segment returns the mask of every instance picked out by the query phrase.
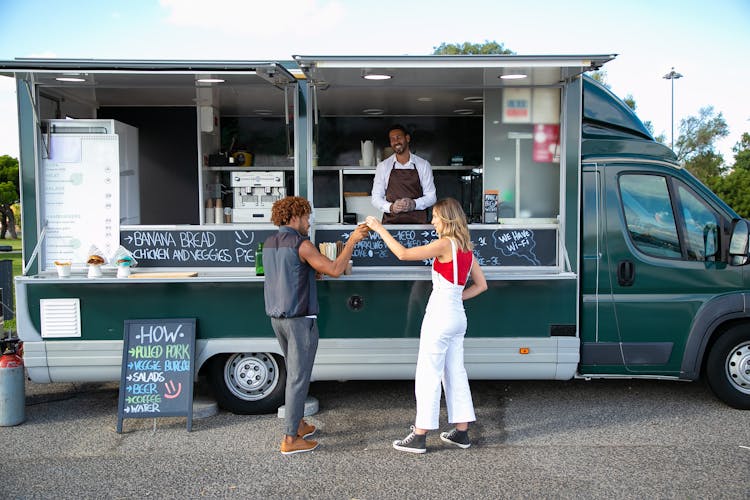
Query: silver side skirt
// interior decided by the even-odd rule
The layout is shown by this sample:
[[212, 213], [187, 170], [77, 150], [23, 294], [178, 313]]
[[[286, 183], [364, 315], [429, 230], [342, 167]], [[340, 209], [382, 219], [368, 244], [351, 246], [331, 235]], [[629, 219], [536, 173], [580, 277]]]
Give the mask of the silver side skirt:
[[[465, 340], [465, 366], [471, 379], [527, 380], [532, 379], [567, 380], [575, 376], [579, 360], [579, 339], [574, 337], [522, 338], [469, 338]], [[419, 339], [324, 339], [320, 341], [313, 371], [313, 380], [381, 380], [414, 379]], [[24, 343], [24, 360], [30, 379], [38, 383], [61, 382], [99, 382], [120, 381], [123, 341], [52, 340], [48, 341], [28, 341]], [[264, 352], [281, 353], [276, 339], [266, 338], [222, 339], [196, 340], [196, 373], [212, 356], [223, 353], [248, 352]]]

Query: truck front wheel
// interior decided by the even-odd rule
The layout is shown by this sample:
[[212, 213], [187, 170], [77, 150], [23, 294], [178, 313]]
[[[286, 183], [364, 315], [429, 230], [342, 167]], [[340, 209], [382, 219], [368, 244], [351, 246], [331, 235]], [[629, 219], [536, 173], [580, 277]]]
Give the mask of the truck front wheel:
[[717, 339], [710, 352], [707, 360], [706, 373], [708, 382], [712, 390], [719, 398], [732, 407], [745, 410], [750, 409], [750, 327], [746, 325], [738, 325], [731, 328]]
[[215, 356], [211, 361], [208, 374], [219, 406], [235, 414], [260, 414], [276, 412], [279, 406], [283, 405], [286, 379], [286, 368], [282, 357], [271, 353], [254, 353], [245, 353], [226, 354]]

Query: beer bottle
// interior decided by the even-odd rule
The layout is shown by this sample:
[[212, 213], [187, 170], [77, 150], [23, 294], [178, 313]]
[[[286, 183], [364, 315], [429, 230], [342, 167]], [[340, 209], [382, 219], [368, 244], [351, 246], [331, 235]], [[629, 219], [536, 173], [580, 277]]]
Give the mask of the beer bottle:
[[255, 253], [255, 272], [256, 276], [264, 276], [263, 257], [263, 242], [259, 243]]

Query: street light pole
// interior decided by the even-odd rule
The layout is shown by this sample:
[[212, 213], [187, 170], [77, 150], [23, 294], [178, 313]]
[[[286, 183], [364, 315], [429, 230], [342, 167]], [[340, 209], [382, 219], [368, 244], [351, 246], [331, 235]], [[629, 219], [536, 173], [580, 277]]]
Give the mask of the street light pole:
[[671, 149], [674, 150], [674, 80], [678, 79], [683, 77], [683, 75], [675, 71], [673, 66], [670, 72], [662, 77], [671, 81]]

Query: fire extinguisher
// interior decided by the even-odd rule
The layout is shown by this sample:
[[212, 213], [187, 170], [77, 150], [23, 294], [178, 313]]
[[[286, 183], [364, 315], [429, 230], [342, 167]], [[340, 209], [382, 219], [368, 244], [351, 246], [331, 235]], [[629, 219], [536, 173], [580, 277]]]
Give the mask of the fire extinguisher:
[[25, 419], [25, 384], [23, 359], [20, 355], [22, 351], [22, 343], [17, 342], [4, 342], [3, 353], [0, 357], [0, 426], [13, 426], [22, 423]]

